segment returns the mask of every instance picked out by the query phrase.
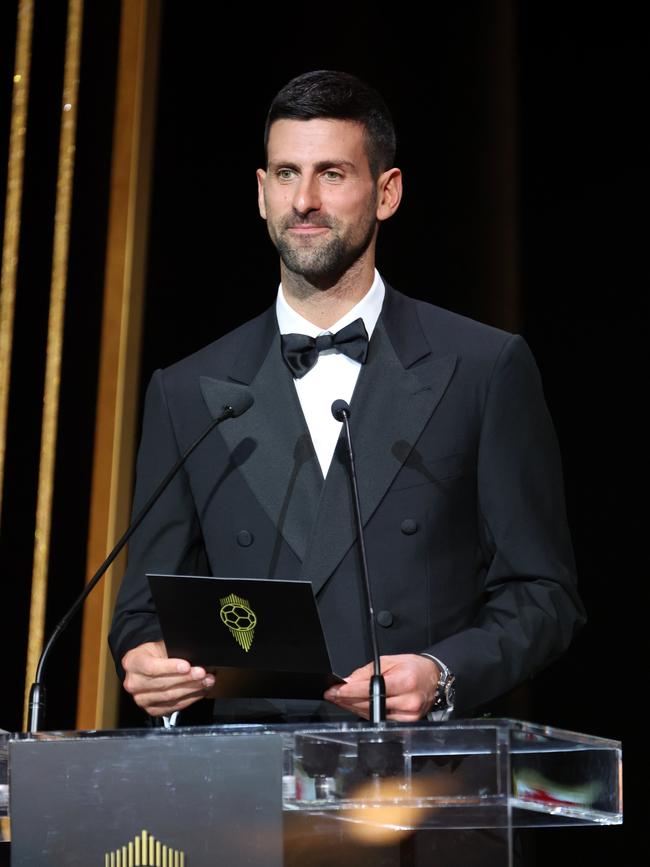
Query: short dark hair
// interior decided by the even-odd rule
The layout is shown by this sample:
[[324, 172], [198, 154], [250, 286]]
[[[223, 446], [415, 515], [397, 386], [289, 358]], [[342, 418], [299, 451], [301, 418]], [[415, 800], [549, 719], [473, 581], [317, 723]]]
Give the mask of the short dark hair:
[[328, 70], [318, 70], [305, 73], [289, 81], [277, 94], [272, 102], [267, 116], [264, 133], [265, 156], [268, 156], [268, 138], [271, 125], [281, 119], [308, 120], [318, 118], [326, 118], [355, 121], [363, 125], [365, 132], [366, 150], [372, 175], [376, 178], [381, 173], [394, 165], [396, 146], [396, 137], [392, 117], [384, 100], [376, 90], [353, 75], [344, 72]]

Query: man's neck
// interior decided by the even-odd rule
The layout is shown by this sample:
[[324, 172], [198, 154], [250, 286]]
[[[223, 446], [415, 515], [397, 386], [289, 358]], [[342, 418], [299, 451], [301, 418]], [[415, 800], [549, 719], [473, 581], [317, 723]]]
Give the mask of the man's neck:
[[330, 285], [315, 286], [300, 275], [290, 272], [281, 264], [282, 287], [285, 299], [294, 310], [310, 322], [322, 329], [326, 329], [339, 320], [367, 294], [374, 281], [374, 260], [366, 262], [358, 260], [335, 282]]

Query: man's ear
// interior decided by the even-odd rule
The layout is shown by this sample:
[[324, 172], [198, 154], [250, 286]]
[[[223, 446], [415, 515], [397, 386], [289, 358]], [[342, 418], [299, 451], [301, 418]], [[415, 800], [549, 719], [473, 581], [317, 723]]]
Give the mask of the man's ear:
[[402, 174], [399, 168], [394, 167], [381, 174], [377, 182], [378, 195], [377, 214], [377, 220], [382, 221], [388, 219], [395, 213], [399, 206], [402, 196]]
[[258, 206], [261, 217], [266, 220], [266, 209], [264, 197], [264, 184], [266, 177], [266, 171], [262, 169], [258, 169], [256, 172], [258, 191]]

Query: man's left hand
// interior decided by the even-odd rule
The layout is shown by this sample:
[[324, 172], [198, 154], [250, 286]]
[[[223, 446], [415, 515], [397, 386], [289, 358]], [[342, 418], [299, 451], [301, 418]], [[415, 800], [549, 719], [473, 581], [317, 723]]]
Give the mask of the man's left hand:
[[[379, 661], [386, 686], [386, 719], [404, 722], [413, 722], [423, 718], [429, 710], [433, 702], [440, 672], [437, 665], [430, 659], [416, 654], [382, 655]], [[328, 689], [324, 695], [325, 699], [361, 717], [369, 719], [369, 684], [375, 667], [372, 662], [350, 673], [345, 683]]]

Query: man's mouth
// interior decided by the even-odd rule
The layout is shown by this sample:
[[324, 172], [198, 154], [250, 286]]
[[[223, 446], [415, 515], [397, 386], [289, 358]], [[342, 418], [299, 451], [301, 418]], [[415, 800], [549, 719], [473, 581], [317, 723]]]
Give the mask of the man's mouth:
[[329, 230], [328, 226], [322, 226], [307, 224], [299, 224], [297, 225], [288, 227], [288, 231], [293, 234], [300, 235], [306, 235], [319, 234]]

